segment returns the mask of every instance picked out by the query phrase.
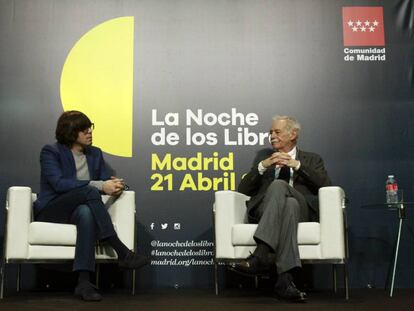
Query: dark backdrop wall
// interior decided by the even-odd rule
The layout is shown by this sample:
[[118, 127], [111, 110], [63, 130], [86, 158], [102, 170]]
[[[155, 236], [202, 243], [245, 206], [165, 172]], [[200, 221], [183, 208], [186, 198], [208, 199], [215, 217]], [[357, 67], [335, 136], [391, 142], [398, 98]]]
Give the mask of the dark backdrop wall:
[[[106, 152], [106, 159], [136, 192], [139, 247], [154, 258], [153, 265], [140, 271], [137, 283], [142, 287], [212, 287], [212, 209], [214, 188], [197, 184], [198, 173], [209, 179], [225, 177], [231, 190], [240, 181], [241, 175], [249, 169], [255, 152], [267, 145], [265, 141], [252, 144], [236, 140], [237, 135], [246, 131], [255, 135], [267, 132], [274, 114], [295, 116], [302, 124], [299, 148], [322, 154], [334, 184], [344, 187], [349, 199], [348, 212], [350, 230], [351, 282], [352, 287], [384, 286], [392, 254], [398, 217], [393, 212], [364, 210], [361, 206], [368, 203], [382, 202], [385, 196], [384, 183], [388, 174], [395, 174], [407, 200], [414, 200], [413, 124], [411, 119], [414, 112], [413, 70], [413, 0], [379, 1], [280, 0], [238, 1], [197, 1], [191, 0], [159, 1], [28, 1], [0, 0], [0, 139], [2, 146], [0, 157], [0, 199], [5, 202], [7, 188], [14, 185], [30, 186], [35, 193], [39, 188], [39, 151], [44, 144], [53, 142], [56, 120], [63, 110], [60, 88], [62, 68], [71, 50], [82, 36], [98, 25], [118, 17], [133, 16], [133, 79], [123, 82], [133, 82], [132, 117], [132, 152], [132, 156], [118, 156], [112, 152]], [[370, 45], [369, 40], [359, 46], [345, 45], [344, 32], [348, 31], [343, 7], [380, 7], [384, 18], [373, 32], [383, 31], [385, 40], [382, 44]], [[165, 156], [188, 158], [195, 156], [219, 158], [234, 157], [229, 171], [211, 168], [196, 170], [173, 168], [169, 171], [156, 166], [158, 157], [162, 162]], [[413, 217], [410, 209], [403, 237], [396, 286], [411, 288], [414, 284], [413, 255]], [[196, 114], [199, 108], [208, 115], [207, 122], [221, 113], [231, 113], [233, 108], [245, 118], [249, 113], [258, 123], [242, 124], [239, 118], [234, 124], [186, 124], [187, 110]], [[157, 145], [156, 134], [163, 129], [168, 133], [175, 132], [180, 138], [170, 144]], [[188, 132], [211, 133], [209, 144], [188, 143]], [[325, 287], [330, 280], [325, 271], [316, 270], [316, 286]], [[98, 120], [108, 107], [117, 105], [116, 100], [93, 110], [91, 118]], [[176, 113], [180, 124], [172, 125], [174, 117], [169, 115], [170, 124], [158, 125], [167, 113]], [[0, 213], [0, 240], [3, 241], [4, 209]], [[112, 117], [117, 125], [124, 119], [115, 113]], [[97, 128], [105, 128], [106, 124], [95, 122]], [[163, 188], [157, 190], [157, 179]], [[359, 52], [353, 49], [372, 49]], [[204, 139], [198, 133], [195, 138]]]

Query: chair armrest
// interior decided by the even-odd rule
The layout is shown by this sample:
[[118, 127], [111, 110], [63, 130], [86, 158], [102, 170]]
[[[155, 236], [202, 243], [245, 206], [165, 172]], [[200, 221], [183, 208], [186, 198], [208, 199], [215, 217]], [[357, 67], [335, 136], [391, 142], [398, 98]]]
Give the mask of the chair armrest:
[[319, 189], [319, 208], [320, 216], [321, 238], [321, 252], [324, 259], [332, 258], [335, 259], [345, 259], [345, 228], [344, 224], [345, 202], [345, 194], [343, 188], [336, 186], [332, 186], [330, 187], [324, 187]]
[[15, 186], [8, 189], [6, 201], [6, 217], [5, 240], [6, 246], [4, 255], [6, 259], [25, 259], [28, 255], [28, 235], [32, 212], [32, 191], [30, 187], [19, 187]]
[[213, 210], [214, 214], [215, 247], [216, 252], [215, 254], [216, 258], [234, 258], [234, 253], [233, 246], [231, 240], [231, 231], [234, 224], [244, 223], [246, 211], [245, 203], [249, 198], [248, 196], [234, 191], [217, 191], [215, 194], [215, 202]]
[[[135, 249], [135, 191], [124, 191], [118, 199], [110, 206], [108, 210], [117, 233], [121, 241], [130, 249]], [[112, 199], [108, 196], [104, 195], [103, 200], [105, 203], [108, 199]]]

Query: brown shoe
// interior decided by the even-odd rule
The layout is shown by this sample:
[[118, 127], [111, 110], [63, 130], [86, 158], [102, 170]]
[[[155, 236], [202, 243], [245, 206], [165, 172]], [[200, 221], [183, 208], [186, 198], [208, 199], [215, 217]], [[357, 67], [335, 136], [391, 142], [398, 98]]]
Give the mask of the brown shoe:
[[102, 296], [97, 292], [97, 288], [92, 283], [88, 282], [82, 282], [77, 285], [74, 292], [74, 295], [80, 297], [82, 300], [87, 301], [100, 301], [102, 300]]
[[125, 257], [121, 260], [119, 260], [119, 266], [120, 268], [129, 269], [137, 269], [142, 267], [150, 263], [150, 259], [146, 256], [145, 255], [141, 255], [130, 250]]
[[305, 292], [301, 292], [300, 290], [296, 288], [295, 284], [292, 281], [286, 288], [280, 289], [275, 289], [274, 293], [276, 297], [277, 298], [281, 300], [287, 301], [289, 302], [302, 303], [306, 302], [307, 298], [307, 296]]
[[277, 283], [275, 284], [274, 293], [277, 299], [286, 301], [291, 302], [301, 303], [306, 302], [307, 298], [306, 293], [299, 290], [294, 283], [292, 273], [286, 272], [279, 275]]
[[238, 272], [244, 274], [252, 275], [256, 275], [267, 274], [271, 268], [270, 263], [260, 257], [251, 254], [249, 257], [244, 260], [240, 262], [235, 264], [232, 268], [235, 272]]

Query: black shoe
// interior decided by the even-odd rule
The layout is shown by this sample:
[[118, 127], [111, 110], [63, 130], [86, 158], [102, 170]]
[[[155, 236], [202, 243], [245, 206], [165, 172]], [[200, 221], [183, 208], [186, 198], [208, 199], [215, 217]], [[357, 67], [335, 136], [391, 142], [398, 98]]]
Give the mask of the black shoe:
[[248, 258], [234, 265], [231, 269], [235, 271], [243, 274], [254, 275], [259, 275], [266, 274], [269, 272], [270, 268], [270, 264], [265, 260], [260, 257], [251, 254]]
[[306, 302], [307, 298], [306, 292], [302, 292], [296, 288], [295, 284], [291, 280], [290, 283], [286, 285], [288, 286], [279, 287], [275, 287], [274, 293], [276, 297], [276, 298], [290, 302], [292, 302], [301, 303]]
[[121, 260], [119, 260], [119, 266], [120, 268], [129, 269], [137, 269], [142, 267], [150, 263], [150, 259], [147, 257], [143, 255], [141, 255], [132, 251], [129, 251], [125, 257]]
[[74, 293], [74, 295], [79, 297], [83, 300], [86, 301], [100, 301], [102, 300], [102, 296], [97, 292], [97, 290], [96, 286], [95, 286], [89, 282], [80, 282], [76, 287]]

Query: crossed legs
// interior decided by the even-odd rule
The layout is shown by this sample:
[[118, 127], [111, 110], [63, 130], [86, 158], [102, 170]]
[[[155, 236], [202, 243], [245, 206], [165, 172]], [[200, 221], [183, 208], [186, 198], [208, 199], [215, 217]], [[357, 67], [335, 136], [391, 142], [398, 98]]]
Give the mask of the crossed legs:
[[97, 189], [91, 186], [87, 186], [75, 189], [61, 195], [49, 203], [36, 217], [37, 221], [75, 224], [77, 228], [77, 235], [73, 270], [79, 273], [78, 285], [75, 290], [75, 294], [79, 295], [85, 300], [101, 300], [102, 297], [95, 291], [95, 287], [90, 282], [90, 273], [95, 271], [95, 244], [97, 240], [104, 241], [114, 248], [117, 253], [120, 260], [120, 266], [133, 269], [138, 268], [148, 263], [148, 258], [130, 251], [119, 239], [115, 231], [109, 214], [101, 199], [101, 195]]
[[279, 274], [301, 266], [297, 241], [297, 233], [298, 223], [308, 219], [308, 210], [304, 196], [290, 186], [285, 182], [280, 180], [275, 180], [268, 188], [263, 201], [255, 212], [256, 218], [260, 219], [254, 237], [257, 243], [264, 243], [270, 247], [272, 252], [275, 254], [277, 270]]
[[254, 237], [257, 244], [256, 250], [250, 257], [238, 264], [235, 268], [241, 272], [253, 274], [258, 273], [263, 273], [269, 270], [273, 262], [269, 262], [269, 254], [274, 253], [275, 263], [278, 273], [278, 280], [275, 286], [275, 293], [278, 298], [285, 299], [291, 301], [305, 301], [306, 297], [305, 293], [299, 291], [293, 283], [293, 278], [290, 272], [295, 268], [301, 267], [301, 264], [297, 242], [297, 236], [298, 222], [308, 220], [308, 208], [304, 196], [284, 181], [280, 180], [274, 180], [268, 188], [264, 198], [260, 205], [254, 210], [250, 210], [250, 216], [259, 220], [257, 228]]

